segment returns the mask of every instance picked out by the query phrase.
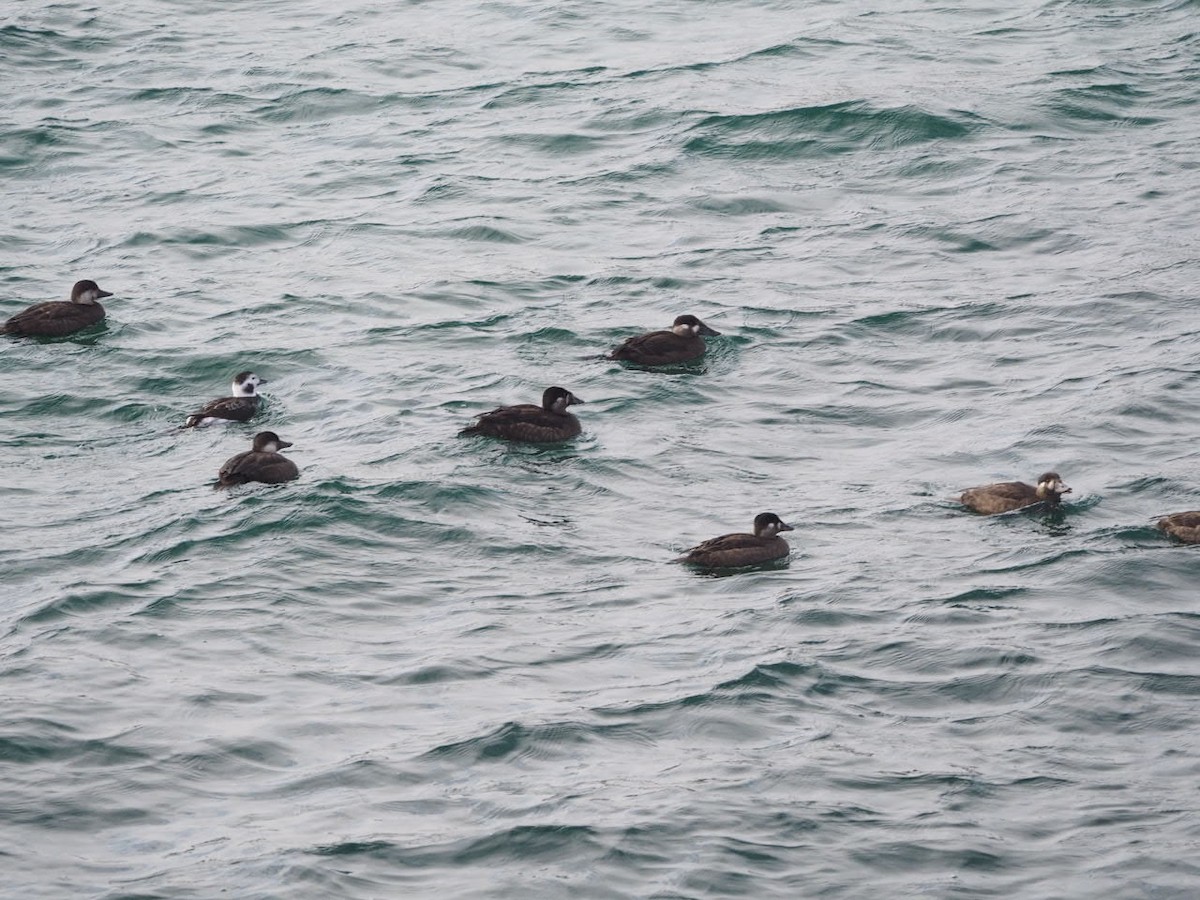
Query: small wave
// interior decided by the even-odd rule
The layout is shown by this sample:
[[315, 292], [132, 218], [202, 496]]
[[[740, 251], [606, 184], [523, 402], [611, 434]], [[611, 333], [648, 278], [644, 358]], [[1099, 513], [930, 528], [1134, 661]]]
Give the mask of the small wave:
[[721, 157], [780, 159], [829, 155], [863, 149], [885, 149], [938, 140], [950, 140], [965, 137], [980, 127], [978, 122], [965, 114], [956, 117], [932, 114], [915, 107], [879, 109], [860, 101], [745, 115], [711, 115], [692, 127], [693, 135], [684, 146], [688, 152]]

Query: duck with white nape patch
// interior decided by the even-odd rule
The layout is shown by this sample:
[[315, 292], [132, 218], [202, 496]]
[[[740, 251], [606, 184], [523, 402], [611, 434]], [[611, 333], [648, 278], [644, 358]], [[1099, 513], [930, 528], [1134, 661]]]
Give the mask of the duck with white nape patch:
[[760, 564], [788, 556], [790, 552], [790, 546], [778, 533], [794, 530], [792, 526], [786, 524], [775, 513], [763, 512], [754, 518], [753, 533], [733, 533], [706, 540], [672, 561], [710, 568], [733, 568]]
[[985, 515], [994, 515], [1010, 512], [1040, 504], [1049, 510], [1060, 506], [1062, 495], [1070, 493], [1072, 489], [1064, 484], [1057, 472], [1050, 471], [1040, 475], [1035, 486], [1020, 482], [997, 483], [968, 489], [960, 496], [960, 502], [972, 511]]
[[236, 375], [232, 383], [230, 396], [212, 400], [197, 411], [189, 415], [182, 428], [206, 427], [214, 424], [243, 423], [248, 422], [258, 411], [260, 403], [257, 387], [268, 382], [251, 371], [243, 371]]

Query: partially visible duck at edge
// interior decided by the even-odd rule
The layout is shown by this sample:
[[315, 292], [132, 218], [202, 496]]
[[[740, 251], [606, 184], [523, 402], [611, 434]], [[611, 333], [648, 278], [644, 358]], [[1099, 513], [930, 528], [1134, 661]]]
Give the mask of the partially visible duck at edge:
[[1020, 482], [997, 483], [968, 489], [960, 497], [960, 502], [973, 511], [985, 515], [994, 515], [1013, 511], [1041, 503], [1048, 509], [1058, 508], [1062, 495], [1071, 492], [1071, 488], [1067, 487], [1056, 472], [1047, 472], [1038, 477], [1036, 487]]
[[607, 358], [646, 366], [658, 366], [680, 363], [695, 359], [705, 354], [707, 348], [702, 336], [716, 336], [720, 334], [693, 315], [680, 315], [675, 319], [671, 329], [651, 332], [629, 338], [611, 352]]
[[1168, 515], [1158, 521], [1157, 526], [1159, 530], [1183, 543], [1192, 544], [1200, 544], [1200, 511], [1190, 511]]
[[544, 443], [563, 441], [581, 434], [581, 426], [577, 417], [566, 411], [568, 406], [585, 403], [565, 388], [553, 386], [544, 391], [541, 405], [523, 404], [502, 407], [479, 415], [476, 422], [460, 431], [460, 435], [482, 435], [513, 441]]
[[268, 382], [250, 371], [244, 371], [237, 374], [233, 379], [230, 396], [212, 400], [197, 411], [189, 415], [182, 427], [190, 428], [235, 422], [243, 423], [249, 421], [258, 411], [260, 400], [257, 387]]
[[227, 460], [219, 470], [217, 489], [252, 482], [278, 484], [296, 479], [300, 474], [294, 462], [281, 454], [280, 450], [292, 446], [291, 442], [283, 441], [275, 432], [265, 431], [254, 435], [252, 449], [234, 456]]
[[785, 557], [790, 553], [789, 545], [778, 533], [794, 530], [792, 526], [785, 524], [775, 513], [765, 512], [755, 517], [753, 525], [754, 533], [733, 533], [706, 540], [672, 561], [697, 565], [709, 568], [728, 568], [754, 565]]
[[93, 280], [81, 280], [74, 284], [69, 301], [51, 301], [33, 305], [9, 318], [0, 329], [0, 333], [18, 336], [43, 337], [62, 337], [99, 323], [105, 318], [105, 311], [98, 299], [112, 296], [111, 292], [103, 291]]

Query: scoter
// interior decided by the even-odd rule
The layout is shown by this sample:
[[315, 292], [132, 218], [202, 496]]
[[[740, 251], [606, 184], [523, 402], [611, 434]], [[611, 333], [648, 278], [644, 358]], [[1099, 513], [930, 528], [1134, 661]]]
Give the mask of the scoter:
[[628, 362], [645, 366], [660, 366], [686, 362], [704, 355], [707, 348], [702, 335], [715, 336], [721, 334], [705, 324], [694, 315], [680, 315], [675, 319], [671, 329], [651, 332], [629, 338], [609, 353], [609, 359]]
[[105, 310], [98, 300], [113, 295], [103, 290], [93, 280], [81, 280], [74, 284], [69, 301], [50, 301], [34, 305], [10, 317], [0, 329], [0, 333], [18, 336], [45, 337], [62, 337], [99, 323], [105, 318]]
[[206, 404], [199, 410], [188, 416], [183, 427], [190, 428], [222, 423], [237, 422], [241, 423], [248, 422], [255, 414], [259, 408], [260, 400], [257, 390], [258, 386], [268, 382], [250, 371], [244, 371], [236, 375], [232, 382], [231, 396], [215, 399]]
[[794, 530], [792, 526], [785, 524], [775, 513], [763, 512], [754, 519], [754, 534], [738, 533], [728, 534], [704, 541], [673, 561], [698, 565], [709, 568], [728, 568], [754, 565], [785, 557], [790, 553], [789, 545], [778, 533]]
[[1158, 529], [1181, 542], [1189, 544], [1200, 544], [1200, 511], [1190, 511], [1168, 515], [1159, 520], [1157, 524]]
[[994, 515], [1013, 511], [1041, 503], [1048, 508], [1059, 507], [1062, 494], [1071, 493], [1071, 488], [1067, 487], [1056, 472], [1046, 472], [1037, 479], [1036, 487], [1022, 482], [997, 483], [968, 489], [960, 497], [960, 502], [973, 511], [986, 515]]
[[476, 422], [460, 431], [460, 435], [483, 435], [513, 441], [544, 443], [563, 441], [577, 436], [581, 431], [581, 425], [576, 416], [567, 412], [567, 407], [585, 402], [562, 387], [549, 387], [544, 391], [541, 406], [526, 404], [501, 407], [479, 415]]
[[292, 446], [291, 442], [283, 441], [275, 432], [265, 431], [254, 435], [252, 450], [235, 455], [225, 462], [219, 471], [217, 488], [255, 482], [278, 484], [297, 479], [299, 472], [295, 463], [277, 451]]

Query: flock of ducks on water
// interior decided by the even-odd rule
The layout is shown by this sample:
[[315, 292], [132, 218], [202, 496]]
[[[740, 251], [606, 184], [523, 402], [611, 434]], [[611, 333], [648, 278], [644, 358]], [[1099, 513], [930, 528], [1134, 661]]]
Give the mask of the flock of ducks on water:
[[[518, 442], [543, 443], [566, 441], [581, 433], [581, 424], [567, 408], [585, 402], [567, 390], [558, 386], [546, 388], [540, 405], [524, 404], [502, 407], [477, 415], [475, 423], [461, 430], [460, 435], [478, 435]], [[710, 568], [729, 568], [755, 565], [786, 557], [791, 550], [779, 533], [794, 530], [773, 513], [763, 512], [754, 518], [753, 533], [732, 533], [705, 541], [674, 560]], [[0, 329], [0, 334], [34, 337], [64, 337], [99, 323], [106, 317], [99, 299], [112, 296], [90, 279], [75, 283], [69, 301], [52, 301], [34, 305], [9, 318]], [[720, 335], [693, 315], [678, 315], [671, 328], [631, 337], [607, 354], [608, 359], [649, 367], [679, 364], [695, 360], [707, 352], [704, 337]], [[1056, 472], [1046, 472], [1032, 485], [1019, 482], [998, 483], [967, 489], [959, 499], [964, 506], [982, 515], [998, 515], [1032, 507], [1057, 508], [1063, 495], [1071, 492]], [[293, 445], [269, 430], [254, 435], [252, 448], [227, 460], [219, 469], [217, 488], [253, 482], [276, 484], [298, 479], [299, 471], [294, 462], [279, 452]], [[219, 423], [248, 422], [259, 409], [258, 387], [266, 381], [247, 370], [234, 377], [230, 396], [213, 400], [186, 418], [183, 428], [196, 428]], [[1157, 524], [1160, 530], [1184, 543], [1200, 544], [1200, 510], [1164, 516]]]

